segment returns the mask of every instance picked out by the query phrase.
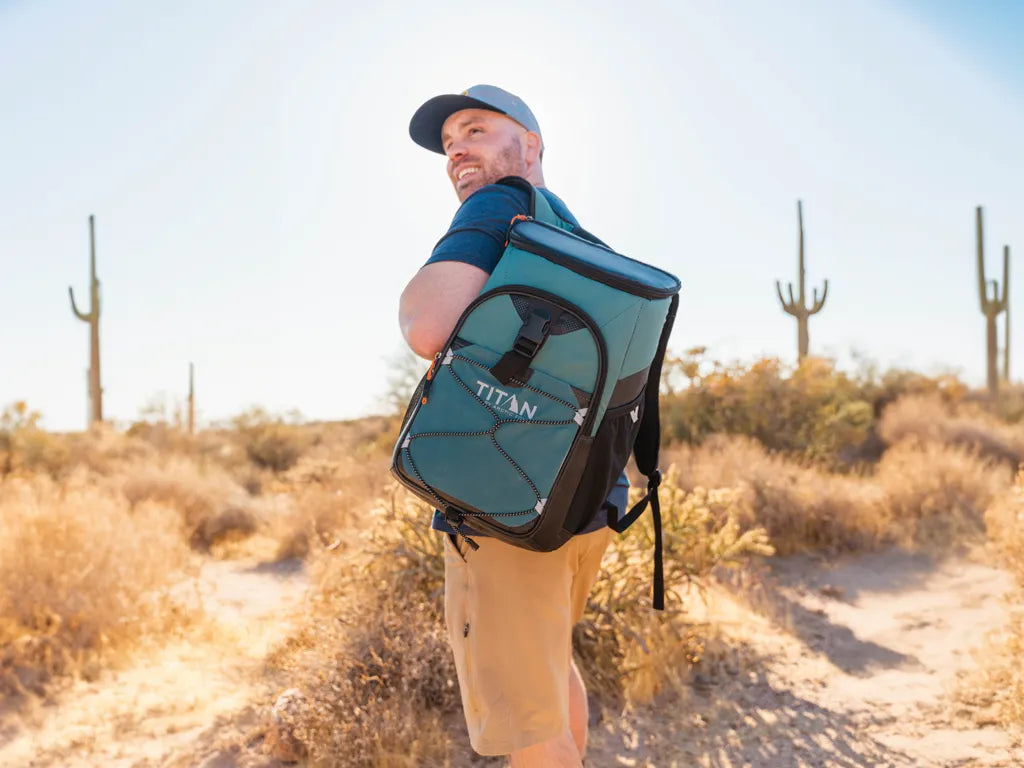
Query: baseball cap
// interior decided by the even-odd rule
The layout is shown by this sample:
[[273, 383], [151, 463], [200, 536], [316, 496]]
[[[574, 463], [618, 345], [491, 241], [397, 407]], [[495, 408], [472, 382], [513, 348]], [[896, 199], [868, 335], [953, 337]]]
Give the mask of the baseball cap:
[[530, 131], [541, 135], [539, 125], [531, 109], [518, 97], [494, 85], [473, 85], [459, 94], [440, 95], [430, 99], [418, 108], [410, 122], [409, 131], [411, 138], [418, 144], [434, 152], [445, 154], [441, 139], [441, 133], [444, 122], [455, 112], [465, 109], [485, 109], [508, 116]]

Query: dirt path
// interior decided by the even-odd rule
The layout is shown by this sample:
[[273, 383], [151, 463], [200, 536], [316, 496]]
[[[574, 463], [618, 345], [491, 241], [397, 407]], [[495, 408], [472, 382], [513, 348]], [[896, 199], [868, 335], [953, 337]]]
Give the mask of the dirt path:
[[[975, 667], [972, 651], [1005, 620], [1009, 578], [1003, 572], [975, 562], [885, 552], [832, 565], [807, 557], [774, 561], [764, 596], [753, 609], [727, 592], [713, 592], [709, 609], [712, 618], [735, 628], [736, 646], [744, 649], [737, 664], [718, 664], [718, 678], [700, 678], [683, 696], [661, 702], [656, 710], [596, 713], [588, 766], [751, 768], [905, 766], [1024, 766], [1024, 754], [1015, 736], [993, 725], [990, 713], [958, 704], [953, 695], [959, 671]], [[215, 618], [205, 634], [139, 655], [134, 664], [89, 683], [79, 683], [25, 720], [10, 741], [0, 744], [0, 766], [223, 767], [276, 765], [240, 736], [256, 725], [275, 692], [265, 681], [263, 658], [286, 634], [290, 615], [300, 606], [307, 579], [299, 568], [269, 568], [236, 562], [207, 562], [198, 583], [208, 613]], [[469, 761], [475, 764], [499, 765], [500, 761]]]
[[[105, 673], [93, 682], [78, 682], [48, 705], [26, 714], [12, 739], [0, 745], [0, 766], [38, 766], [130, 768], [168, 764], [167, 755], [189, 752], [196, 737], [224, 719], [236, 720], [267, 696], [262, 683], [262, 663], [268, 651], [285, 637], [291, 612], [300, 607], [307, 580], [297, 564], [266, 566], [236, 561], [208, 561], [203, 565], [199, 579], [187, 588], [196, 591], [211, 621], [186, 637], [157, 649], [143, 650], [120, 671]], [[192, 759], [186, 758], [174, 765], [193, 765]]]
[[[990, 630], [1000, 627], [1006, 618], [1005, 596], [1012, 584], [1006, 573], [967, 559], [935, 561], [927, 557], [891, 552], [852, 559], [834, 566], [808, 558], [781, 559], [772, 566], [776, 584], [765, 591], [771, 608], [754, 616], [722, 594], [713, 599], [712, 613], [742, 623], [750, 658], [742, 668], [697, 688], [704, 691], [660, 708], [660, 716], [648, 711], [622, 719], [607, 716], [595, 736], [591, 761], [596, 765], [753, 767], [773, 766], [1024, 766], [1024, 752], [1017, 737], [995, 726], [991, 713], [959, 705], [953, 696], [959, 672], [977, 666], [972, 654]], [[623, 728], [631, 719], [640, 726]]]

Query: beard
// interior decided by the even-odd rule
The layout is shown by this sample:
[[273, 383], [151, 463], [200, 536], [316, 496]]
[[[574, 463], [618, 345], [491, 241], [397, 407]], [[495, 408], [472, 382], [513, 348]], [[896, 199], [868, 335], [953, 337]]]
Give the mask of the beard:
[[465, 185], [460, 187], [456, 181], [455, 185], [456, 191], [460, 203], [481, 187], [491, 184], [506, 176], [526, 176], [526, 164], [522, 158], [522, 145], [518, 136], [513, 136], [497, 155], [490, 160], [486, 162], [478, 158], [470, 158], [472, 162], [480, 167], [479, 171], [468, 178]]

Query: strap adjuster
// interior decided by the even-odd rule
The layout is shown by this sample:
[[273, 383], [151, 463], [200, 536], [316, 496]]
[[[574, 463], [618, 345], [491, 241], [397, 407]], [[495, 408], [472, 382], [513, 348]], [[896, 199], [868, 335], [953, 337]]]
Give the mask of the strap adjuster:
[[648, 490], [652, 491], [660, 486], [662, 479], [662, 474], [659, 469], [656, 468], [652, 473], [648, 475]]

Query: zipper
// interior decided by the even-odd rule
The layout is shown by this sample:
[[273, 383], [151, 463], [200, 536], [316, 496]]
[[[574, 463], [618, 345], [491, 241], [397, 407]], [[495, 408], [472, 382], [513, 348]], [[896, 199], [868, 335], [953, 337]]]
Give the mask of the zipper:
[[534, 241], [520, 231], [522, 227], [511, 226], [508, 242], [515, 247], [541, 257], [584, 276], [639, 297], [651, 300], [671, 297], [679, 292], [679, 283], [677, 279], [662, 270], [586, 240], [558, 227], [535, 220], [530, 220], [530, 224], [556, 232], [563, 236], [570, 236], [589, 248], [599, 248], [628, 261], [671, 277], [675, 283], [674, 288], [661, 288], [644, 284], [623, 276], [608, 272], [572, 256], [561, 253], [549, 247]]
[[426, 405], [428, 401], [428, 393], [433, 381], [434, 376], [437, 371], [437, 367], [442, 355], [440, 351], [435, 355], [423, 380], [423, 385], [420, 394], [420, 405]]

